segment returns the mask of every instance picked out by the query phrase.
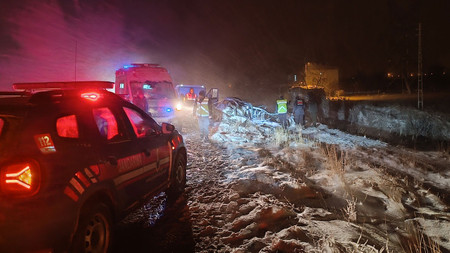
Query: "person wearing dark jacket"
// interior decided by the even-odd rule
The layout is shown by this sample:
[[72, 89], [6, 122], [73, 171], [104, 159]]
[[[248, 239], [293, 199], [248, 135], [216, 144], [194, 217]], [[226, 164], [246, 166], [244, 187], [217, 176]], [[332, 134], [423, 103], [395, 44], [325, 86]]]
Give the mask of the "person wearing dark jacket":
[[147, 113], [148, 113], [148, 103], [146, 98], [142, 90], [138, 90], [136, 95], [133, 99], [133, 103], [137, 106], [143, 110]]
[[295, 123], [302, 126], [304, 125], [305, 108], [305, 103], [303, 99], [298, 95], [297, 95], [294, 101], [293, 108], [294, 119]]

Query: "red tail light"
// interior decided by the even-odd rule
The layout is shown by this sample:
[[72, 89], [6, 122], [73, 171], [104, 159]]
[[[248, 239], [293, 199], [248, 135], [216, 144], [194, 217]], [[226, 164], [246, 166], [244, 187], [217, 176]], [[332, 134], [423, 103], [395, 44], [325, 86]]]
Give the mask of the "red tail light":
[[5, 195], [16, 196], [30, 196], [35, 194], [39, 190], [40, 184], [40, 169], [38, 164], [33, 161], [25, 162], [12, 164], [8, 165], [1, 169], [1, 175], [0, 188], [1, 192]]

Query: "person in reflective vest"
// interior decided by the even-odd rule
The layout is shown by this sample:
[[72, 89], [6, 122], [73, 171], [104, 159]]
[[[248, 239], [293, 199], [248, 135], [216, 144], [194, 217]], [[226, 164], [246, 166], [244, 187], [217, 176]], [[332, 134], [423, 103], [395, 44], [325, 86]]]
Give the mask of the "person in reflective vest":
[[195, 100], [197, 96], [196, 95], [193, 88], [190, 88], [189, 93], [186, 94], [185, 97], [186, 100]]
[[277, 101], [277, 112], [279, 119], [280, 122], [284, 129], [285, 128], [287, 127], [287, 100], [282, 96], [281, 95]]
[[210, 112], [208, 103], [208, 99], [205, 96], [205, 90], [201, 90], [198, 97], [195, 101], [194, 108], [194, 112], [195, 116], [198, 120], [198, 122], [201, 138], [204, 140], [208, 140], [209, 131], [210, 117]]
[[294, 102], [293, 109], [294, 119], [295, 123], [303, 126], [304, 125], [305, 107], [304, 109], [305, 105], [304, 100], [298, 95], [297, 95]]

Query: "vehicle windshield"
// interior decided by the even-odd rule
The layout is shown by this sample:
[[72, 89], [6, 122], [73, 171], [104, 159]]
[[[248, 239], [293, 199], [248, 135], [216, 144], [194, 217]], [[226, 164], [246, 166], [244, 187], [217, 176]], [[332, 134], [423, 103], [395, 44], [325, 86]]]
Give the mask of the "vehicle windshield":
[[144, 82], [131, 82], [131, 87], [133, 95], [135, 96], [139, 94], [143, 93], [146, 98], [149, 99], [165, 99], [163, 98], [171, 99], [175, 98], [175, 96], [173, 88], [173, 84], [169, 82], [155, 82], [148, 81]]

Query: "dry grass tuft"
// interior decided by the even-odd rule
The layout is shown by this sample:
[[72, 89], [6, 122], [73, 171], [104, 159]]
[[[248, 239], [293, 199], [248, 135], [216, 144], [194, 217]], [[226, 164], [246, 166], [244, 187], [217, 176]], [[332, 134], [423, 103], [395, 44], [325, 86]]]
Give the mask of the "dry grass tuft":
[[344, 181], [345, 168], [348, 163], [348, 153], [345, 151], [341, 150], [335, 145], [327, 144], [323, 144], [325, 145], [321, 145], [321, 150], [324, 155], [325, 159], [326, 157], [326, 162], [327, 168], [334, 172], [337, 175]]
[[305, 150], [302, 152], [303, 164], [304, 162], [303, 166], [305, 169], [306, 176], [311, 176], [315, 174], [317, 172], [321, 165], [320, 161], [316, 158], [314, 156], [311, 151]]
[[416, 253], [440, 253], [442, 252], [438, 243], [434, 241], [429, 237], [424, 234], [422, 229], [417, 221], [412, 221], [407, 224], [407, 236], [405, 236], [403, 242], [402, 240], [402, 245], [403, 249], [407, 252]]
[[356, 203], [357, 202], [356, 198], [352, 197], [351, 199], [347, 200], [347, 207], [343, 209], [345, 215], [348, 222], [354, 222], [357, 220], [357, 216]]
[[276, 145], [278, 146], [282, 146], [286, 145], [289, 139], [289, 134], [288, 130], [285, 129], [280, 127], [281, 128], [276, 128], [274, 132], [274, 140]]
[[296, 144], [297, 145], [306, 143], [302, 135], [302, 130], [301, 126], [297, 126], [294, 130], [290, 130], [279, 127], [274, 130], [274, 141], [277, 146], [288, 146], [292, 144]]

